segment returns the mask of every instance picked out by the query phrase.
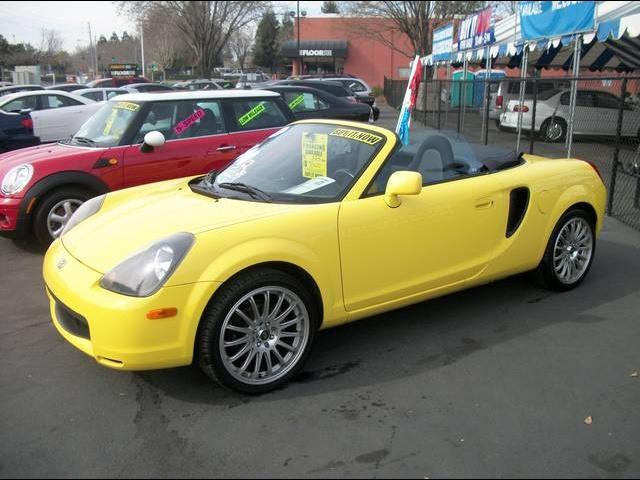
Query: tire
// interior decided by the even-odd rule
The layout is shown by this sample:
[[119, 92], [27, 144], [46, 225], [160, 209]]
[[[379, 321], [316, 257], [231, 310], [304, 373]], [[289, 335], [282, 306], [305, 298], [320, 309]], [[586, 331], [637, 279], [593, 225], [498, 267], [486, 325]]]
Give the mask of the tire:
[[[201, 320], [196, 341], [196, 358], [202, 370], [212, 379], [227, 388], [248, 394], [260, 394], [276, 389], [286, 383], [300, 371], [310, 352], [319, 323], [317, 307], [313, 297], [294, 276], [268, 267], [243, 273], [232, 279], [216, 294], [206, 309]], [[263, 316], [267, 295], [269, 299], [267, 315]], [[293, 310], [279, 319], [293, 304]], [[255, 302], [255, 311], [250, 303], [252, 298]], [[268, 362], [272, 369], [269, 375]], [[281, 347], [284, 342], [289, 348]], [[225, 346], [224, 342], [234, 344]], [[258, 322], [250, 323], [257, 318]]]
[[[568, 291], [580, 285], [590, 270], [596, 250], [596, 240], [594, 219], [582, 208], [573, 208], [564, 213], [556, 225], [547, 245], [544, 256], [538, 268], [540, 274], [547, 288], [558, 291]], [[575, 270], [565, 271], [564, 265], [571, 265]], [[559, 254], [554, 258], [555, 253]], [[573, 226], [578, 226], [574, 230]]]
[[[45, 248], [49, 246], [61, 232], [73, 212], [83, 203], [94, 196], [90, 191], [77, 187], [63, 187], [50, 193], [40, 201], [35, 213], [33, 224], [34, 232], [38, 240]], [[57, 222], [52, 225], [53, 235], [49, 227], [50, 215], [54, 213], [63, 218], [64, 222]]]
[[557, 117], [552, 117], [545, 120], [541, 125], [540, 134], [543, 140], [552, 143], [564, 141], [567, 133], [567, 124], [565, 120], [561, 118]]

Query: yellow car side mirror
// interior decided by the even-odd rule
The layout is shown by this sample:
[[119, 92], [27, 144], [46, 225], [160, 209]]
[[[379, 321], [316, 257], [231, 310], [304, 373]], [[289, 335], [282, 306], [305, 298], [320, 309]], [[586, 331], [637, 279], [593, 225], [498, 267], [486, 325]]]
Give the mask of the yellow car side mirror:
[[395, 209], [401, 205], [401, 200], [397, 197], [400, 195], [416, 195], [421, 193], [422, 187], [422, 176], [419, 172], [405, 171], [399, 171], [392, 174], [387, 183], [385, 194], [385, 201], [388, 206]]

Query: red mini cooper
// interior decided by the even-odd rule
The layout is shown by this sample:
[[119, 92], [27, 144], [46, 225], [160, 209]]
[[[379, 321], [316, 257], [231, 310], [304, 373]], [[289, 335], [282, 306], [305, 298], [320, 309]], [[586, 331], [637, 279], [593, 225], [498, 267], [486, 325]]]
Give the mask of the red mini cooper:
[[40, 242], [46, 246], [59, 236], [74, 211], [87, 199], [109, 191], [170, 179], [201, 174], [224, 167], [235, 158], [295, 119], [278, 93], [263, 91], [237, 91], [219, 90], [152, 94], [132, 94], [115, 97], [86, 122], [72, 138], [53, 144], [28, 148], [0, 155], [0, 236], [21, 238], [33, 231]]

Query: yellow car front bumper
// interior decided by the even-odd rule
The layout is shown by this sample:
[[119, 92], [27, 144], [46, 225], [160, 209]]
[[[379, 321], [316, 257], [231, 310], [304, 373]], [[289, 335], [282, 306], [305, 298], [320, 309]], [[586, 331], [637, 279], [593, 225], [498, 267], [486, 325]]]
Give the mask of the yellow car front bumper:
[[[45, 257], [43, 271], [53, 323], [62, 336], [72, 344], [104, 366], [125, 370], [145, 370], [189, 365], [192, 361], [195, 337], [198, 323], [209, 300], [219, 284], [210, 282], [202, 282], [161, 288], [156, 294], [146, 298], [129, 297], [105, 290], [98, 285], [102, 274], [91, 269], [70, 255], [58, 239], [50, 247]], [[157, 320], [147, 319], [149, 311], [176, 307], [178, 313], [174, 317]]]

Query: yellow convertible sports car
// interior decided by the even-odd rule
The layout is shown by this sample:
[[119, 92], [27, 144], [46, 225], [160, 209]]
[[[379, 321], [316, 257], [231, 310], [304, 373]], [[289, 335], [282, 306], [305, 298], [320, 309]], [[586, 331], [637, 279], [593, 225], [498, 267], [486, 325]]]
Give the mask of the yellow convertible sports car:
[[596, 235], [602, 227], [606, 190], [596, 168], [583, 160], [549, 159], [477, 146], [438, 132], [416, 136], [411, 144], [403, 146], [392, 131], [360, 123], [312, 120], [291, 124], [236, 159], [228, 168], [202, 177], [176, 180], [119, 191], [90, 200], [77, 210], [59, 239], [52, 244], [44, 261], [44, 276], [54, 324], [63, 337], [104, 366], [125, 370], [156, 369], [198, 363], [210, 377], [230, 388], [249, 393], [261, 393], [282, 385], [299, 371], [309, 353], [317, 331], [536, 268], [552, 290], [568, 290], [578, 285], [586, 276], [595, 255]]

